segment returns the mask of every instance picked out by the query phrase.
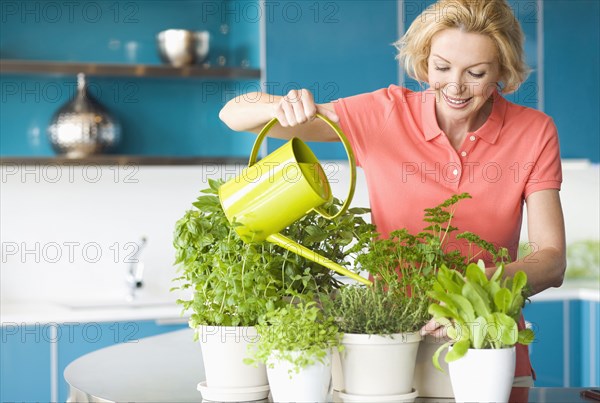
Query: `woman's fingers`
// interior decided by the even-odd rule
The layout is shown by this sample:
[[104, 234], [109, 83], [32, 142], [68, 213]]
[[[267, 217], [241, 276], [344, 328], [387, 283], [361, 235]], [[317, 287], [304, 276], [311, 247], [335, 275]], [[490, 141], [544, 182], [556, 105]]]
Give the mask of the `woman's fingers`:
[[314, 101], [314, 98], [311, 92], [305, 89], [298, 90], [291, 90], [284, 96], [276, 106], [273, 115], [278, 119], [280, 124], [285, 127], [301, 124], [313, 119], [317, 112], [317, 106]]
[[440, 324], [433, 318], [432, 318], [421, 328], [420, 333], [423, 336], [430, 335], [436, 338], [447, 338], [446, 327]]
[[340, 122], [339, 121], [339, 118], [337, 114], [336, 114], [334, 110], [331, 110], [321, 106], [317, 106], [317, 112], [323, 115], [328, 118], [332, 121], [336, 123]]

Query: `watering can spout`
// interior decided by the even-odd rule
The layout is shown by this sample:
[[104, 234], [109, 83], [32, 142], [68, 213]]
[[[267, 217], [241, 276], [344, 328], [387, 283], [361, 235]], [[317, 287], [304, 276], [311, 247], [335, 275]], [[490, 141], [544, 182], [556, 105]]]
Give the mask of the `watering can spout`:
[[236, 223], [235, 230], [245, 242], [256, 242], [266, 240], [305, 258], [365, 284], [371, 285], [370, 281], [317, 253], [280, 234], [281, 230], [304, 216], [312, 210], [329, 219], [334, 219], [345, 212], [353, 197], [356, 180], [356, 167], [352, 151], [347, 139], [335, 124], [323, 116], [318, 114], [339, 136], [347, 152], [350, 165], [351, 178], [349, 191], [345, 201], [337, 213], [331, 216], [322, 206], [333, 198], [328, 180], [319, 162], [308, 146], [298, 138], [294, 138], [266, 157], [256, 162], [260, 145], [269, 130], [278, 121], [274, 118], [263, 128], [257, 137], [250, 156], [249, 165], [237, 177], [222, 184], [219, 190], [219, 197], [226, 216], [231, 223]]
[[286, 237], [278, 233], [267, 236], [266, 240], [309, 260], [328, 268], [348, 277], [368, 285], [372, 285], [370, 281], [349, 270], [327, 258], [309, 249]]

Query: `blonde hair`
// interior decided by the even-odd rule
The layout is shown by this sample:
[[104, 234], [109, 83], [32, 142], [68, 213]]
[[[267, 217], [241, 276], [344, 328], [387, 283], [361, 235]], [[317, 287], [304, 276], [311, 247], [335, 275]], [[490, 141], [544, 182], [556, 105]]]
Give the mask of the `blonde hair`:
[[414, 79], [421, 82], [427, 82], [428, 72], [428, 60], [433, 36], [444, 29], [456, 28], [466, 32], [486, 35], [492, 39], [496, 45], [502, 83], [501, 92], [506, 93], [514, 92], [526, 79], [530, 71], [526, 63], [523, 46], [524, 36], [520, 25], [507, 2], [503, 0], [440, 0], [427, 8], [414, 21], [401, 39], [394, 43], [399, 52], [397, 57], [403, 65], [407, 74]]

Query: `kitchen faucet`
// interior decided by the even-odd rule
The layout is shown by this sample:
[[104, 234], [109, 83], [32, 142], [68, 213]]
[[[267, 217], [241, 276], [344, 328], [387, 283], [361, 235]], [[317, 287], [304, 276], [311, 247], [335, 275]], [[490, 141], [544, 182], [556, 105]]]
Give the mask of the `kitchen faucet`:
[[142, 237], [140, 242], [137, 246], [137, 249], [132, 257], [130, 258], [128, 270], [126, 278], [126, 283], [128, 287], [128, 293], [126, 297], [128, 301], [132, 301], [135, 299], [137, 290], [143, 288], [143, 275], [144, 265], [139, 258], [142, 250], [147, 242], [147, 237]]

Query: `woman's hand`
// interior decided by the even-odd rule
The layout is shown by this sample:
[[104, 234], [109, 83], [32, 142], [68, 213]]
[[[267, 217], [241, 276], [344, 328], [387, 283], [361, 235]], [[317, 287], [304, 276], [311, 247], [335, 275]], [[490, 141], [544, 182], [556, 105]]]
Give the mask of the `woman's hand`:
[[433, 318], [432, 318], [421, 328], [420, 333], [423, 337], [428, 335], [432, 336], [438, 340], [443, 339], [448, 339], [446, 328], [447, 327], [440, 324]]
[[273, 109], [272, 116], [277, 118], [282, 127], [293, 127], [313, 120], [318, 112], [336, 123], [340, 120], [332, 107], [328, 108], [329, 104], [323, 105], [317, 105], [314, 100], [313, 94], [307, 89], [294, 90], [290, 91], [277, 102], [273, 103]]
[[284, 139], [289, 139], [297, 137], [305, 141], [339, 141], [338, 135], [321, 119], [314, 119], [317, 113], [321, 114], [335, 122], [340, 122], [332, 103], [320, 104], [315, 104], [313, 94], [305, 89], [289, 91], [286, 96], [278, 96], [262, 93], [249, 93], [233, 98], [222, 108], [219, 114], [220, 119], [232, 130], [259, 133], [267, 122], [274, 118], [278, 118], [279, 124], [273, 126], [269, 132], [269, 137]]

